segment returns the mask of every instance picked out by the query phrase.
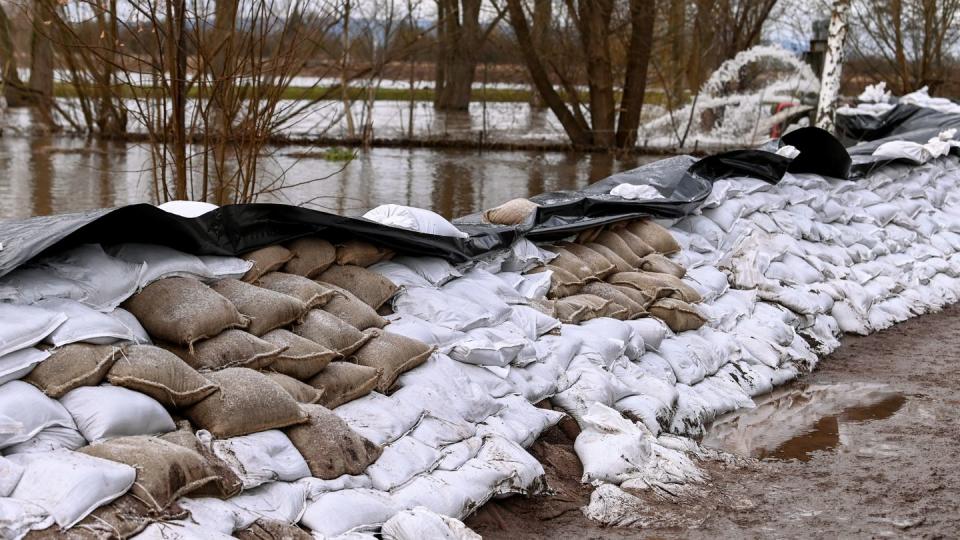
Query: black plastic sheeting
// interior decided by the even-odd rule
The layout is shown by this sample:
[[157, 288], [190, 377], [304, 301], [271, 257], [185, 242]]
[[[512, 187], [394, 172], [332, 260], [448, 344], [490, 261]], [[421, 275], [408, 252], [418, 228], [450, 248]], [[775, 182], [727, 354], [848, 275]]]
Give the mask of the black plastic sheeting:
[[[775, 184], [788, 172], [809, 173], [850, 180], [890, 160], [871, 156], [873, 148], [887, 140], [908, 139], [923, 142], [946, 128], [960, 126], [960, 115], [947, 115], [919, 107], [900, 105], [883, 116], [838, 115], [838, 127], [845, 138], [860, 143], [849, 149], [830, 134], [816, 128], [802, 128], [784, 136], [779, 145], [793, 145], [801, 154], [793, 160], [765, 150], [741, 150], [721, 153], [698, 160], [690, 156], [676, 156], [610, 176], [579, 191], [546, 193], [530, 198], [540, 206], [524, 223], [513, 227], [484, 224], [479, 213], [454, 221], [470, 238], [443, 237], [384, 225], [361, 218], [352, 218], [289, 205], [271, 204], [227, 205], [196, 218], [180, 217], [146, 204], [74, 214], [32, 218], [0, 224], [0, 277], [45, 251], [87, 243], [110, 244], [128, 242], [156, 243], [194, 254], [239, 255], [258, 248], [313, 234], [321, 234], [333, 241], [352, 237], [384, 245], [406, 254], [441, 256], [455, 263], [466, 262], [485, 252], [506, 247], [521, 236], [538, 241], [561, 239], [595, 226], [642, 217], [677, 218], [693, 213], [710, 194], [714, 182], [724, 178], [751, 177]], [[655, 187], [662, 197], [649, 200], [629, 200], [609, 195], [610, 190], [622, 183]]]

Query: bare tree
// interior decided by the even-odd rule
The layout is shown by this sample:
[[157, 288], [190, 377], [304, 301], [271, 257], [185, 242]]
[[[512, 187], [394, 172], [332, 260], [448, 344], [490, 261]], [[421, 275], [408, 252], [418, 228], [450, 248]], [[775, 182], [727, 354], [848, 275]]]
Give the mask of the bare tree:
[[481, 20], [481, 10], [484, 0], [437, 0], [437, 33], [438, 37], [435, 79], [435, 93], [434, 104], [435, 108], [445, 110], [466, 110], [469, 106], [480, 50], [505, 14], [495, 2], [490, 3], [497, 12], [490, 22], [484, 25]]
[[0, 62], [2, 62], [2, 77], [4, 96], [9, 107], [20, 107], [32, 103], [31, 94], [19, 76], [13, 41], [11, 36], [10, 23], [4, 8], [0, 4]]

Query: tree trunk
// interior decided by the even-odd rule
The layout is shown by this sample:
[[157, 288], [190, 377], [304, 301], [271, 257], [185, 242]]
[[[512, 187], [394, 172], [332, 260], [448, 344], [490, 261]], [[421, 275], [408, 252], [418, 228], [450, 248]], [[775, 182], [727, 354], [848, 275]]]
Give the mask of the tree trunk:
[[10, 32], [9, 20], [2, 5], [0, 5], [0, 62], [2, 62], [2, 77], [4, 96], [9, 107], [22, 107], [33, 103], [29, 92], [20, 78], [18, 73], [14, 47]]
[[[532, 40], [535, 50], [544, 54], [548, 52], [550, 31], [552, 23], [552, 0], [534, 0], [534, 6], [532, 26]], [[531, 81], [531, 93], [529, 101], [531, 107], [540, 109], [548, 107], [547, 105]]]
[[35, 95], [42, 115], [51, 119], [50, 115], [51, 101], [53, 94], [54, 80], [53, 76], [54, 68], [53, 48], [47, 33], [53, 26], [47, 23], [55, 16], [51, 0], [36, 0], [33, 5], [33, 27], [31, 41], [31, 65], [29, 81], [30, 92]]
[[167, 20], [167, 38], [168, 46], [167, 57], [170, 64], [168, 69], [170, 74], [172, 119], [171, 123], [174, 169], [174, 182], [175, 190], [174, 197], [178, 200], [188, 200], [187, 188], [186, 112], [186, 69], [185, 0], [167, 0], [166, 12]]
[[341, 76], [341, 90], [342, 104], [347, 127], [347, 136], [352, 140], [355, 136], [355, 124], [351, 107], [351, 102], [349, 94], [349, 84], [348, 71], [350, 43], [349, 32], [350, 24], [351, 4], [350, 0], [344, 0], [344, 19], [342, 35]]
[[631, 30], [623, 94], [620, 107], [616, 138], [616, 146], [623, 149], [635, 146], [637, 139], [637, 133], [646, 91], [647, 75], [653, 42], [653, 36], [656, 8], [656, 0], [631, 0], [630, 7]]
[[824, 62], [816, 121], [817, 126], [830, 132], [834, 131], [834, 114], [839, 93], [844, 55], [844, 47], [847, 31], [847, 16], [850, 5], [850, 0], [834, 0], [829, 28], [826, 56]]
[[479, 49], [485, 40], [480, 23], [480, 9], [482, 0], [439, 0], [438, 19], [439, 37], [441, 42], [438, 59], [441, 64], [437, 69], [434, 106], [440, 110], [468, 110], [471, 98], [471, 90], [475, 75]]
[[586, 55], [591, 119], [594, 145], [604, 147], [612, 147], [615, 139], [614, 125], [616, 112], [609, 42], [610, 24], [613, 8], [613, 0], [597, 0], [591, 1], [581, 0], [578, 4], [579, 25], [581, 37]]

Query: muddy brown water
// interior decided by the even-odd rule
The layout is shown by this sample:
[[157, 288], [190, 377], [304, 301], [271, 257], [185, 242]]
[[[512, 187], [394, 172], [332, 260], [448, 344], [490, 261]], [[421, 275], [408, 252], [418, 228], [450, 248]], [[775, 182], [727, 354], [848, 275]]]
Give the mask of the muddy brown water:
[[[578, 189], [613, 173], [660, 158], [651, 156], [630, 157], [620, 160], [609, 155], [537, 151], [512, 151], [480, 152], [476, 150], [376, 148], [361, 152], [349, 163], [326, 160], [319, 156], [325, 148], [290, 146], [272, 150], [272, 158], [264, 160], [265, 177], [284, 175], [286, 185], [303, 184], [270, 196], [261, 197], [258, 201], [300, 204], [345, 215], [359, 215], [380, 204], [393, 203], [428, 208], [450, 218], [489, 208], [515, 197], [525, 197], [548, 191]], [[142, 145], [107, 142], [90, 142], [77, 138], [4, 134], [0, 143], [0, 220], [85, 210], [143, 202], [154, 202], [148, 149]]]
[[[758, 408], [723, 420], [742, 428], [755, 425], [754, 436], [745, 436], [743, 429], [727, 431], [742, 441], [765, 443], [737, 447], [743, 458], [699, 462], [711, 477], [707, 483], [671, 495], [635, 492], [645, 503], [646, 528], [603, 528], [585, 518], [580, 509], [589, 502], [590, 489], [578, 483], [582, 472], [568, 435], [556, 428], [531, 448], [546, 468], [551, 495], [532, 498], [515, 497], [488, 503], [466, 523], [489, 539], [584, 538], [947, 538], [960, 538], [960, 392], [960, 307], [955, 306], [936, 314], [925, 315], [867, 337], [845, 336], [842, 348], [822, 360], [816, 371], [778, 393], [758, 400]], [[780, 400], [780, 414], [774, 416], [764, 403]], [[775, 421], [760, 423], [757, 413]]]

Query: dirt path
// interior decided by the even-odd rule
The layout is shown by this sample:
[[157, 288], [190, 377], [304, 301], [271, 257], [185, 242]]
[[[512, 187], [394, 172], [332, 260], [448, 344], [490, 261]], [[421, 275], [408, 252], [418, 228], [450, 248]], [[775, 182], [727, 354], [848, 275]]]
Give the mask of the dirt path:
[[533, 449], [548, 470], [548, 481], [557, 494], [531, 499], [515, 498], [489, 503], [467, 523], [486, 538], [516, 540], [524, 538], [675, 538], [784, 537], [789, 538], [960, 537], [960, 306], [943, 312], [914, 319], [872, 336], [844, 338], [842, 348], [821, 362], [820, 368], [801, 382], [813, 385], [884, 384], [904, 398], [883, 401], [879, 406], [889, 409], [875, 416], [851, 409], [839, 422], [827, 418], [815, 424], [816, 433], [796, 444], [809, 444], [803, 460], [745, 460], [737, 464], [703, 462], [711, 477], [710, 482], [674, 498], [641, 493], [649, 526], [641, 528], [603, 528], [584, 518], [579, 508], [588, 502], [590, 492], [577, 482], [581, 471], [569, 437], [557, 429], [537, 443]]

